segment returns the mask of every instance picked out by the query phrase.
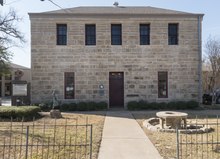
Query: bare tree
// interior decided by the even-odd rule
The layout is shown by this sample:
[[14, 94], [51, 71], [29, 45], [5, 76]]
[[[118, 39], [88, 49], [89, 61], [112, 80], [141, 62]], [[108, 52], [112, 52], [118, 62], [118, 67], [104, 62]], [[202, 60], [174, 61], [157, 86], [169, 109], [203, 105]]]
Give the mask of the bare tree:
[[13, 54], [9, 51], [9, 48], [16, 46], [23, 46], [21, 45], [25, 42], [24, 37], [24, 35], [19, 31], [17, 26], [16, 24], [22, 20], [21, 18], [17, 16], [16, 12], [14, 10], [10, 10], [7, 14], [4, 15], [0, 14], [0, 74], [7, 72], [9, 68], [8, 69], [7, 63], [11, 61], [10, 60]]
[[220, 40], [216, 39], [210, 36], [205, 44], [205, 51], [206, 55], [205, 56], [206, 62], [210, 67], [210, 75], [209, 84], [210, 88], [213, 93], [213, 103], [215, 103], [215, 97], [214, 92], [217, 86], [216, 85], [217, 80], [220, 76]]
[[211, 91], [212, 91], [210, 87], [210, 71], [211, 71], [209, 66], [206, 62], [204, 57], [203, 59], [202, 64], [202, 77], [203, 91], [206, 93], [210, 92]]
[[8, 74], [9, 73], [9, 69], [10, 69], [8, 65], [8, 61], [9, 62], [11, 57], [11, 53], [7, 52], [7, 50], [2, 46], [0, 46], [0, 76], [4, 74]]

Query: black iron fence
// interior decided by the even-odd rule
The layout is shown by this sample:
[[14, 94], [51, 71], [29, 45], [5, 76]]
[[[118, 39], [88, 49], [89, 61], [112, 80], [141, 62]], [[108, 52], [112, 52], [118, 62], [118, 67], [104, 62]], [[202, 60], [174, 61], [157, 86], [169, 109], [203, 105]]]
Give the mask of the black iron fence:
[[87, 122], [83, 125], [78, 124], [76, 118], [76, 123], [72, 125], [68, 124], [66, 119], [65, 124], [57, 124], [55, 119], [53, 123], [46, 123], [40, 124], [33, 122], [28, 124], [23, 122], [19, 123], [9, 122], [5, 125], [0, 123], [0, 158], [3, 159], [64, 159], [92, 159], [92, 125]]
[[[177, 135], [177, 159], [220, 159], [220, 121], [218, 116], [215, 118], [198, 119], [197, 116], [194, 122], [190, 123], [192, 126], [191, 125], [192, 130], [185, 130], [181, 132], [181, 129], [176, 129], [179, 131], [176, 131]], [[189, 125], [188, 129], [191, 126]]]

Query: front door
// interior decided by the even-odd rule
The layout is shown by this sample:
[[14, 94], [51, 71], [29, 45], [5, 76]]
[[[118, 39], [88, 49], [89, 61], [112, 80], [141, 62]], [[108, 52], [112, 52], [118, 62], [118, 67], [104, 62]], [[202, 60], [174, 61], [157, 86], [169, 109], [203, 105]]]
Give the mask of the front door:
[[109, 102], [110, 108], [115, 108], [122, 107], [123, 109], [124, 105], [124, 76], [123, 72], [110, 72], [109, 75]]

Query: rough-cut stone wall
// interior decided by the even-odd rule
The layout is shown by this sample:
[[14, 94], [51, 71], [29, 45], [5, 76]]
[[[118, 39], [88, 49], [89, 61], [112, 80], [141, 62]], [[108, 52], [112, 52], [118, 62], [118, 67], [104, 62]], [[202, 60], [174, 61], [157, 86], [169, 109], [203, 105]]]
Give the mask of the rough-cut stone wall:
[[[198, 72], [198, 32], [197, 28], [198, 22], [196, 17], [161, 16], [153, 17], [125, 17], [121, 18], [113, 17], [99, 17], [89, 18], [60, 17], [52, 16], [38, 17], [31, 17], [31, 41], [32, 79], [32, 103], [37, 102], [48, 101], [52, 99], [52, 89], [58, 90], [58, 99], [70, 102], [84, 100], [105, 101], [109, 101], [109, 72], [124, 72], [124, 93], [125, 105], [128, 101], [137, 100], [160, 101], [181, 100], [198, 100], [198, 84], [199, 79]], [[75, 100], [64, 100], [64, 72], [75, 72]], [[168, 71], [168, 99], [162, 99], [158, 98], [158, 71]], [[67, 46], [60, 46], [56, 45], [56, 24], [66, 23], [68, 28], [68, 35]], [[85, 46], [85, 24], [96, 24], [96, 37], [97, 41], [96, 46]], [[122, 24], [122, 46], [111, 46], [111, 24], [118, 24]], [[150, 23], [150, 45], [139, 45], [139, 23]], [[179, 23], [179, 45], [168, 45], [168, 23]], [[103, 84], [105, 92], [104, 96], [99, 96], [99, 84]]]

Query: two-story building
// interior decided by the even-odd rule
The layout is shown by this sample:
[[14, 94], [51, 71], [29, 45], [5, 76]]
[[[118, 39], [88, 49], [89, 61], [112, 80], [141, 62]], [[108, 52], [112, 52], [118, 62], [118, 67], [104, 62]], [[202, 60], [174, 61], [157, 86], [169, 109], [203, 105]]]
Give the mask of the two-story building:
[[200, 101], [202, 92], [201, 81], [201, 29], [203, 14], [196, 14], [150, 7], [128, 7], [114, 6], [112, 7], [79, 7], [48, 12], [38, 13], [29, 13], [31, 24], [31, 62], [32, 80], [31, 97], [32, 103], [48, 101], [52, 99], [52, 91], [56, 90], [59, 99], [63, 102], [96, 101], [106, 101], [110, 108], [115, 107], [126, 107], [126, 102], [137, 100], [143, 100], [160, 102], [164, 102], [176, 100], [186, 101], [191, 100]]

